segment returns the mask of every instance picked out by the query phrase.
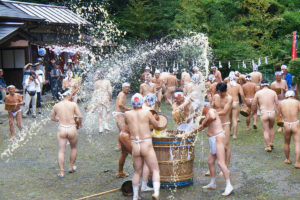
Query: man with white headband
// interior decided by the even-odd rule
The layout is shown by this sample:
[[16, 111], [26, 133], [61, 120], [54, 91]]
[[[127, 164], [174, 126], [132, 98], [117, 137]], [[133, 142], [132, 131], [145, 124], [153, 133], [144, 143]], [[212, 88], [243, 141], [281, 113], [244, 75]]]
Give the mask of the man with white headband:
[[152, 84], [152, 75], [149, 73], [145, 75], [145, 82], [140, 85], [140, 94], [145, 97], [147, 94], [151, 93], [155, 93], [156, 91], [156, 86], [153, 82]]
[[253, 65], [253, 73], [252, 71], [249, 75], [251, 76], [251, 81], [257, 85], [257, 88], [260, 88], [260, 84], [262, 80], [262, 73], [260, 72], [258, 72], [258, 67], [257, 65]]
[[[51, 113], [51, 120], [59, 123], [57, 136], [58, 140], [58, 145], [59, 149], [58, 154], [58, 161], [60, 172], [58, 175], [59, 179], [64, 177], [64, 159], [67, 141], [69, 141], [71, 150], [70, 153], [70, 161], [68, 173], [73, 173], [77, 170], [75, 164], [77, 153], [77, 129], [76, 127], [78, 122], [78, 128], [81, 128], [82, 115], [78, 106], [75, 102], [71, 102], [72, 98], [72, 94], [70, 90], [68, 90], [61, 95], [62, 100], [59, 103], [55, 104]], [[75, 121], [74, 115], [79, 120]]]
[[67, 90], [67, 89], [71, 91], [72, 95], [72, 101], [77, 103], [77, 93], [79, 89], [78, 84], [78, 83], [77, 79], [74, 79], [73, 76], [73, 72], [69, 70], [66, 74], [66, 78], [63, 80], [62, 87], [63, 90]]
[[191, 77], [189, 73], [185, 71], [187, 70], [184, 68], [181, 70], [181, 84], [180, 82], [181, 86], [181, 88], [182, 90], [185, 86], [186, 85], [191, 81]]
[[201, 72], [197, 66], [195, 66], [193, 67], [193, 71], [194, 73], [192, 74], [199, 74], [199, 82], [201, 82], [203, 78], [203, 76]]
[[[109, 127], [108, 123], [110, 119], [110, 105], [112, 101], [112, 88], [111, 84], [109, 80], [105, 79], [103, 72], [103, 70], [101, 70], [96, 72], [96, 78], [95, 76], [96, 81], [94, 84], [94, 90], [92, 98], [91, 107], [92, 112], [98, 108], [99, 114], [99, 133], [101, 133], [105, 130], [109, 131], [111, 130]], [[89, 110], [89, 108], [86, 109]]]
[[21, 107], [19, 106], [24, 105], [24, 103], [22, 97], [20, 94], [15, 93], [15, 86], [13, 85], [9, 85], [7, 88], [7, 89], [9, 93], [10, 94], [5, 97], [5, 108], [8, 112], [9, 124], [11, 136], [10, 142], [11, 141], [15, 140], [14, 122], [14, 118], [16, 118], [17, 124], [17, 126], [21, 132], [22, 128], [22, 120]]
[[281, 71], [277, 71], [276, 73], [275, 71], [275, 80], [271, 85], [271, 89], [272, 89], [276, 92], [278, 97], [279, 103], [286, 98], [285, 97], [284, 95], [285, 93], [288, 89], [288, 88], [287, 84], [285, 80], [282, 80], [282, 75]]
[[193, 110], [191, 107], [192, 100], [191, 97], [185, 97], [183, 91], [181, 90], [177, 90], [174, 92], [175, 102], [173, 102], [169, 101], [172, 106], [172, 115], [175, 116], [177, 112], [178, 113], [182, 113], [179, 115], [182, 115], [184, 118], [183, 122], [180, 124], [179, 125], [177, 128], [178, 131], [189, 131], [193, 130], [194, 126], [193, 117], [191, 114], [192, 114]]
[[222, 82], [222, 77], [221, 73], [217, 68], [216, 66], [211, 66], [211, 68], [215, 77], [215, 80], [217, 83]]
[[[282, 75], [281, 71], [276, 71], [275, 74], [275, 80], [271, 85], [271, 89], [275, 91], [277, 95], [278, 99], [278, 103], [279, 103], [285, 99], [285, 93], [288, 89], [288, 88], [287, 84], [285, 80], [282, 80]], [[279, 127], [277, 131], [280, 132], [282, 132], [282, 127]], [[278, 115], [277, 117], [279, 119], [280, 119]]]
[[155, 85], [156, 92], [155, 93], [157, 98], [156, 109], [157, 110], [159, 111], [157, 112], [161, 112], [161, 106], [162, 96], [162, 92], [164, 85], [163, 81], [160, 76], [160, 71], [158, 70], [156, 70], [154, 76], [153, 80], [152, 78], [152, 83], [156, 84]]
[[286, 81], [289, 89], [290, 89], [293, 81], [293, 77], [292, 76], [288, 71], [288, 67], [286, 65], [282, 65], [281, 67], [282, 75], [282, 79]]
[[177, 88], [178, 84], [178, 80], [176, 76], [176, 73], [178, 72], [174, 72], [168, 75], [165, 83], [166, 89], [165, 97], [167, 102], [171, 102], [168, 100], [171, 100], [173, 97], [173, 95], [175, 91]]
[[212, 104], [212, 100], [214, 95], [217, 93], [216, 88], [216, 87], [218, 83], [217, 81], [216, 83], [215, 76], [212, 74], [211, 73], [208, 77], [208, 82], [210, 82], [206, 85], [208, 85], [207, 88], [208, 86], [207, 93], [207, 97], [210, 103], [211, 104]]
[[148, 66], [144, 69], [146, 70], [142, 73], [141, 78], [141, 83], [144, 83], [145, 82], [145, 78], [146, 74], [150, 74], [151, 72], [151, 70], [149, 66]]
[[239, 71], [235, 71], [234, 73], [235, 73], [237, 84], [238, 82], [241, 86], [246, 83], [246, 79], [245, 81], [246, 76], [245, 75], [240, 73]]
[[262, 124], [264, 131], [264, 139], [266, 144], [265, 151], [270, 152], [271, 152], [274, 147], [274, 129], [273, 127], [275, 122], [276, 112], [278, 113], [278, 99], [276, 94], [273, 90], [269, 89], [269, 83], [267, 80], [263, 80], [262, 82], [261, 80], [261, 88], [262, 89], [257, 92], [256, 93], [252, 103], [252, 114], [256, 113], [257, 107], [258, 104], [260, 111], [261, 109], [261, 116], [260, 116]]
[[290, 154], [290, 145], [291, 137], [293, 136], [294, 143], [295, 147], [295, 162], [294, 166], [295, 168], [300, 169], [300, 165], [299, 161], [300, 157], [300, 127], [298, 117], [300, 110], [300, 103], [299, 101], [295, 99], [295, 92], [291, 90], [290, 90], [285, 93], [286, 99], [281, 102], [279, 106], [279, 111], [282, 118], [284, 122], [284, 150], [286, 158], [285, 162], [286, 164], [290, 164], [292, 163], [290, 159], [289, 152]]
[[116, 123], [120, 133], [124, 128], [125, 124], [125, 118], [124, 113], [127, 111], [132, 110], [126, 106], [126, 96], [128, 93], [130, 89], [130, 84], [126, 82], [122, 84], [122, 90], [118, 95], [116, 99], [115, 112], [112, 113], [115, 118]]
[[245, 99], [243, 90], [241, 86], [241, 85], [236, 82], [236, 77], [234, 72], [231, 72], [229, 76], [229, 83], [227, 83], [227, 93], [232, 96], [233, 100], [232, 107], [232, 117], [233, 133], [233, 139], [236, 139], [237, 137], [238, 121], [240, 112], [239, 99], [239, 94], [241, 97], [243, 105], [245, 103]]
[[[231, 115], [232, 109], [233, 99], [227, 92], [227, 84], [223, 82], [219, 83], [218, 83], [216, 88], [217, 92], [213, 97], [212, 103], [212, 107], [216, 110], [220, 117], [222, 124], [222, 126], [225, 131], [225, 163], [227, 167], [228, 168], [229, 168], [231, 153], [229, 141], [230, 141], [231, 127]], [[210, 175], [209, 171], [204, 175], [208, 176]]]
[[217, 158], [218, 164], [223, 174], [226, 181], [226, 186], [225, 190], [222, 194], [222, 196], [229, 196], [233, 190], [233, 186], [231, 185], [229, 172], [228, 168], [225, 163], [225, 147], [226, 139], [225, 132], [222, 126], [222, 123], [218, 114], [216, 110], [212, 108], [205, 106], [202, 113], [205, 117], [204, 121], [201, 124], [196, 130], [195, 132], [198, 132], [202, 130], [207, 126], [207, 134], [209, 138], [209, 144], [210, 150], [208, 158], [209, 172], [210, 172], [211, 180], [208, 185], [202, 187], [202, 189], [215, 190], [216, 188], [216, 171], [215, 162]]
[[198, 73], [197, 74], [193, 74], [193, 75], [190, 82], [187, 84], [185, 86], [183, 90], [185, 96], [187, 96], [191, 94], [196, 88], [199, 83], [200, 77]]
[[[255, 94], [258, 90], [256, 84], [251, 81], [251, 76], [249, 75], [247, 75], [245, 79], [246, 81], [246, 82], [242, 87], [244, 93], [246, 106], [251, 110], [252, 102], [254, 98]], [[253, 128], [256, 129], [257, 129], [257, 112], [254, 112], [253, 114]], [[252, 115], [249, 115], [246, 119], [247, 131], [251, 130], [250, 129], [250, 125], [251, 117]]]
[[152, 138], [150, 128], [151, 124], [154, 128], [158, 128], [158, 119], [159, 119], [157, 115], [154, 116], [150, 111], [141, 109], [144, 102], [144, 98], [141, 94], [137, 93], [131, 97], [131, 103], [134, 109], [130, 111], [125, 112], [125, 121], [129, 128], [131, 136], [132, 152], [134, 172], [134, 175], [132, 179], [133, 191], [133, 200], [138, 200], [139, 196], [138, 194], [139, 188], [140, 177], [142, 173], [143, 167], [143, 163], [145, 162], [149, 168], [152, 173], [152, 178], [154, 193], [152, 196], [153, 199], [159, 199], [160, 179], [158, 163], [157, 159], [152, 143]]

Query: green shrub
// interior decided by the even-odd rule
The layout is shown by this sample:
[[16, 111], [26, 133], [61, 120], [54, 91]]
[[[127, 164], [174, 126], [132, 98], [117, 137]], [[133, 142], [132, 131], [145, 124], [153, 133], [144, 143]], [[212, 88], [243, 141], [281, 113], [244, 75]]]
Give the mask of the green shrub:
[[298, 59], [294, 59], [289, 62], [289, 71], [294, 77], [298, 84], [300, 84], [300, 75], [299, 77], [300, 73], [300, 58], [296, 58]]

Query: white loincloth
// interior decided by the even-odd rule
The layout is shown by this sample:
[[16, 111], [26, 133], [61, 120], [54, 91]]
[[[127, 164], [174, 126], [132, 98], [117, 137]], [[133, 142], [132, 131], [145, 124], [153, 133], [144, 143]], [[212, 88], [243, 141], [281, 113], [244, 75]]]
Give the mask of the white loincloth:
[[220, 135], [225, 133], [225, 131], [221, 131], [221, 132], [214, 136], [209, 137], [208, 140], [209, 138], [210, 153], [213, 155], [217, 154], [216, 153], [216, 137]]

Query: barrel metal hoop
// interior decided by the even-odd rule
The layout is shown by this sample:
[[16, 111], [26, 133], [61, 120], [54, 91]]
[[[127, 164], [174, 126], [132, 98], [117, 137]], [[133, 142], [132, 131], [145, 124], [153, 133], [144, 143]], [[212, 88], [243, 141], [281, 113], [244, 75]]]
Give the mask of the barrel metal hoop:
[[153, 146], [153, 148], [167, 148], [165, 149], [174, 148], [184, 148], [195, 147], [192, 145], [188, 145], [186, 146]]
[[177, 144], [191, 142], [195, 141], [193, 140], [186, 140], [188, 141], [184, 141], [170, 142], [153, 142], [153, 144]]
[[[193, 184], [193, 179], [190, 179], [190, 180], [178, 182], [161, 182], [160, 185], [162, 187], [177, 187], [186, 186], [192, 184]], [[148, 182], [151, 187], [153, 185], [152, 182], [152, 181], [149, 180]]]

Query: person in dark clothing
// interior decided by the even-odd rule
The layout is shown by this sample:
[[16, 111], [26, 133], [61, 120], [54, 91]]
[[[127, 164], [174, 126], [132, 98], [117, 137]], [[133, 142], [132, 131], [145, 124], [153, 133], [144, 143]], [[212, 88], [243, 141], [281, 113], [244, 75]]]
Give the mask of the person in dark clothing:
[[52, 81], [51, 87], [52, 89], [51, 88], [53, 99], [55, 100], [59, 99], [58, 94], [62, 89], [61, 77], [63, 77], [63, 75], [61, 71], [60, 66], [57, 64], [55, 64], [55, 68], [51, 70], [50, 74]]

